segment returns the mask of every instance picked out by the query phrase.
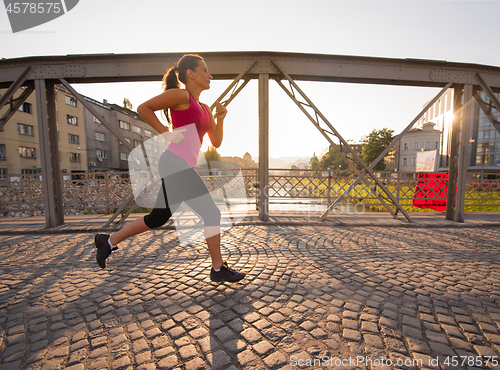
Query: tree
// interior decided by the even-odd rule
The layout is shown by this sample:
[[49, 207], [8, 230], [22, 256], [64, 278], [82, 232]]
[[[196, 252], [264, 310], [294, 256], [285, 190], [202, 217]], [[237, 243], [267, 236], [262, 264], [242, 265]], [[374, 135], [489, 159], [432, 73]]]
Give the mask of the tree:
[[220, 161], [221, 159], [221, 157], [217, 151], [215, 147], [211, 146], [206, 150], [208, 151], [204, 152], [205, 158], [207, 162], [211, 162]]
[[124, 98], [123, 103], [123, 107], [128, 109], [132, 110], [133, 107], [131, 102], [130, 102], [128, 98]]
[[[361, 156], [364, 162], [369, 166], [385, 149], [392, 142], [394, 138], [394, 131], [387, 128], [383, 128], [382, 130], [378, 130], [374, 129], [368, 136], [364, 136], [361, 138], [361, 142], [363, 145], [362, 155]], [[384, 160], [380, 160], [374, 168], [374, 170], [382, 171], [385, 170], [385, 164]]]
[[348, 169], [349, 167], [348, 165], [332, 146], [331, 148], [330, 146], [329, 152], [325, 154], [320, 162], [320, 167], [324, 169], [330, 169], [340, 171], [344, 171]]
[[318, 176], [320, 175], [320, 171], [317, 171], [321, 169], [318, 159], [314, 153], [312, 158], [310, 160], [310, 168], [315, 171], [312, 172], [313, 177], [314, 176]]

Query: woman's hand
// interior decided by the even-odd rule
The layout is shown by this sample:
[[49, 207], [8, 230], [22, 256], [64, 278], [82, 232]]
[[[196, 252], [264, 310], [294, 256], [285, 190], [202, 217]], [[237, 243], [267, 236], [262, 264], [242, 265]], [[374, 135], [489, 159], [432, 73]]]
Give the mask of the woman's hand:
[[214, 116], [214, 118], [220, 119], [224, 119], [227, 113], [227, 108], [219, 102], [217, 102], [216, 105], [216, 112]]
[[170, 142], [177, 143], [178, 143], [184, 139], [184, 132], [187, 130], [185, 129], [181, 129], [177, 130], [173, 131], [175, 132], [167, 131], [161, 134]]

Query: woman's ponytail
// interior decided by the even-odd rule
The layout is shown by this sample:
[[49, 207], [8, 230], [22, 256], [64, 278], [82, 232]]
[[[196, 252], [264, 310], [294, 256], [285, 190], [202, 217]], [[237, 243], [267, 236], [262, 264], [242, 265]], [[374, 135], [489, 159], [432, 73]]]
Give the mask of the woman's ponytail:
[[[178, 68], [176, 67], [171, 67], [163, 77], [163, 81], [164, 91], [166, 91], [169, 89], [175, 88], [179, 88], [179, 82], [177, 74], [178, 72]], [[168, 109], [164, 109], [163, 111], [166, 118], [169, 124], [171, 125], [171, 119], [168, 112]]]
[[[163, 81], [164, 91], [174, 88], [180, 88], [180, 81], [185, 85], [187, 83], [186, 74], [187, 70], [195, 70], [200, 62], [203, 61], [203, 58], [196, 54], [186, 54], [178, 61], [177, 66], [170, 68], [167, 72], [163, 77]], [[168, 109], [164, 109], [164, 113], [170, 125], [171, 125], [171, 119], [168, 113]]]

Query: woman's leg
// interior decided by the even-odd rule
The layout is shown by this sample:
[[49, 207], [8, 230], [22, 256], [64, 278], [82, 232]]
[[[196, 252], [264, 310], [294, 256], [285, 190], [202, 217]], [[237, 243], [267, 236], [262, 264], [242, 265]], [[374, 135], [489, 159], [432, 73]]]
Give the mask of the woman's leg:
[[151, 229], [144, 223], [144, 216], [141, 217], [136, 219], [132, 222], [126, 224], [123, 228], [116, 232], [110, 235], [110, 240], [111, 245], [115, 246], [122, 241], [130, 237], [141, 233]]
[[212, 267], [215, 269], [220, 269], [223, 264], [223, 261], [221, 253], [221, 245], [220, 226], [205, 227], [205, 235], [206, 241], [209, 251], [212, 263]]

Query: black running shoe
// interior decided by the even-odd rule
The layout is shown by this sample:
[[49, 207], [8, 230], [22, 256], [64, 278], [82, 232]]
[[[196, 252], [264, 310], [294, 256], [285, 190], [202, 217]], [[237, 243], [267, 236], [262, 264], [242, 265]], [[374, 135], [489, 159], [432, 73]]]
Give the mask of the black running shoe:
[[106, 267], [106, 260], [112, 251], [119, 249], [115, 246], [112, 250], [108, 242], [110, 235], [104, 234], [96, 234], [95, 239], [95, 246], [97, 249], [96, 256], [96, 260], [99, 266], [103, 269]]
[[241, 273], [234, 270], [228, 267], [227, 262], [224, 262], [219, 272], [216, 272], [212, 267], [211, 271], [210, 276], [211, 281], [218, 282], [226, 281], [227, 282], [237, 282], [243, 279], [246, 275], [245, 273]]

